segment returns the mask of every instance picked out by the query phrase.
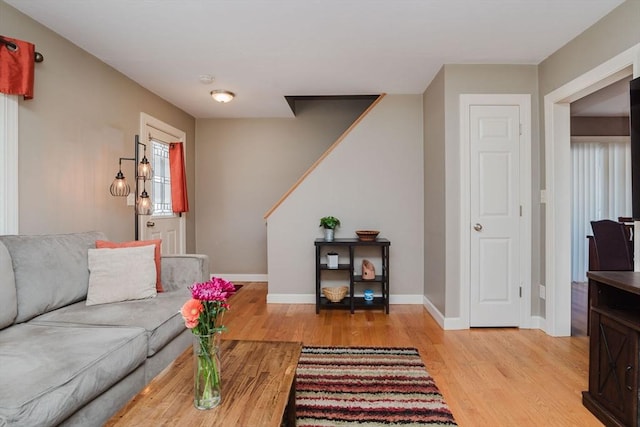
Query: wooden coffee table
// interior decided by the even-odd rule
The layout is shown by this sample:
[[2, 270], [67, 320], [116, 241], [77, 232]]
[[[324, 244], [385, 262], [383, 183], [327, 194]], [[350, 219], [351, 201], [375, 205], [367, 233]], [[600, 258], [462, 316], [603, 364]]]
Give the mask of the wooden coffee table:
[[272, 342], [223, 340], [221, 346], [222, 402], [218, 407], [204, 411], [196, 409], [193, 404], [193, 373], [192, 349], [188, 349], [154, 379], [122, 409], [107, 422], [106, 426], [172, 425], [193, 426], [270, 426], [295, 426], [295, 375], [302, 345], [298, 342]]

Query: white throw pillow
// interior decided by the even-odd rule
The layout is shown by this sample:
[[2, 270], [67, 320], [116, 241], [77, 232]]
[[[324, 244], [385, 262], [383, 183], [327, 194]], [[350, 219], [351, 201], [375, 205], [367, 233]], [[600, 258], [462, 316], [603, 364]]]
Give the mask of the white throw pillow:
[[147, 246], [121, 248], [89, 249], [88, 253], [89, 281], [86, 306], [155, 297], [157, 293], [156, 286], [155, 248], [152, 244]]

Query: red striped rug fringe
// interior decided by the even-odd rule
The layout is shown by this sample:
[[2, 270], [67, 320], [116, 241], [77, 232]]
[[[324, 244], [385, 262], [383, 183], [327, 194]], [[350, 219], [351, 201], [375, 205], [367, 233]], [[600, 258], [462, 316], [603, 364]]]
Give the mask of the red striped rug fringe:
[[296, 391], [296, 426], [301, 427], [356, 426], [363, 427], [386, 426], [457, 426], [449, 407], [423, 364], [418, 351], [414, 348], [344, 347], [306, 347], [302, 351], [297, 370]]

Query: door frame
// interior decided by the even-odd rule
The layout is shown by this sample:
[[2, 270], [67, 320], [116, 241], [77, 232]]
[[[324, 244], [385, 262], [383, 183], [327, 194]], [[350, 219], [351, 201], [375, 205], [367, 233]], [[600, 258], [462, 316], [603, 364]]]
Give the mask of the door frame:
[[[181, 142], [183, 145], [185, 160], [186, 162], [186, 134], [185, 132], [170, 125], [141, 111], [140, 116], [140, 140], [147, 144], [149, 143], [148, 138], [149, 133], [146, 129], [150, 127], [175, 137], [175, 142]], [[182, 254], [186, 253], [186, 215], [179, 215], [179, 228], [181, 236], [178, 246], [178, 254]], [[136, 215], [138, 224], [138, 228], [142, 229], [147, 220], [146, 216], [140, 215]]]
[[471, 219], [470, 198], [471, 194], [470, 175], [470, 119], [469, 110], [472, 105], [518, 105], [520, 109], [521, 141], [519, 165], [520, 171], [519, 197], [522, 208], [522, 217], [519, 225], [520, 233], [520, 269], [519, 273], [522, 296], [520, 300], [520, 328], [531, 328], [531, 245], [532, 241], [531, 220], [531, 94], [461, 94], [459, 98], [460, 102], [460, 138], [461, 142], [460, 159], [460, 192], [461, 196], [460, 235], [460, 279], [460, 321], [463, 328], [470, 328], [470, 307]]
[[545, 218], [545, 278], [546, 294], [545, 319], [542, 326], [546, 333], [552, 336], [571, 336], [571, 256], [570, 199], [565, 195], [570, 193], [570, 103], [596, 91], [628, 75], [632, 66], [634, 78], [640, 75], [640, 43], [607, 61], [544, 96], [545, 150], [545, 178], [546, 188], [542, 190], [545, 194], [546, 201]]

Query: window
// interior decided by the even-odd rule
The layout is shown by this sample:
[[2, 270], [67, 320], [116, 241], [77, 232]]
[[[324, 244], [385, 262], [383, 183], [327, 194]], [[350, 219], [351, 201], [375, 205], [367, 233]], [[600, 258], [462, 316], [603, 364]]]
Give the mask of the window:
[[151, 161], [154, 172], [152, 180], [153, 185], [152, 196], [154, 207], [154, 216], [169, 216], [173, 215], [171, 199], [171, 180], [169, 162], [169, 144], [155, 139], [151, 140], [152, 148], [151, 146], [152, 157]]

